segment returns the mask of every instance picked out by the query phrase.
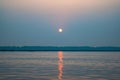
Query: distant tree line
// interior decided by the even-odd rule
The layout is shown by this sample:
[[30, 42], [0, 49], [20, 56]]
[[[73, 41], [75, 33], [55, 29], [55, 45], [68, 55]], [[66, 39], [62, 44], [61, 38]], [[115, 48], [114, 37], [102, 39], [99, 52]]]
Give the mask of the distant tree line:
[[0, 46], [0, 51], [120, 51], [120, 47], [96, 47], [82, 46], [76, 46], [78, 47], [74, 46], [65, 46], [61, 47], [53, 46], [24, 46], [20, 47], [16, 46]]

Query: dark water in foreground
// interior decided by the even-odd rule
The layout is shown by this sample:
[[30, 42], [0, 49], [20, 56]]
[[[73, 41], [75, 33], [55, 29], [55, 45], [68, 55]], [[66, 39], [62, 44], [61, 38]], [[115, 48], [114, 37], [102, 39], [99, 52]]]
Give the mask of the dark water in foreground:
[[120, 52], [0, 52], [0, 80], [120, 80]]

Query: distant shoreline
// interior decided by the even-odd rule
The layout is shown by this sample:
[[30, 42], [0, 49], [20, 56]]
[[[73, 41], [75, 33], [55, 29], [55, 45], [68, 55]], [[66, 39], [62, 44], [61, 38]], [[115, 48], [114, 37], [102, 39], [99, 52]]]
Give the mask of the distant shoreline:
[[61, 47], [53, 46], [24, 46], [20, 47], [16, 46], [0, 46], [0, 51], [120, 51], [120, 47], [96, 47], [82, 46], [76, 46], [78, 47], [74, 46], [65, 46]]
[[45, 50], [47, 51], [43, 50], [40, 51], [36, 50], [32, 51], [34, 50], [22, 50], [24, 51], [16, 50], [3, 50], [5, 51], [1, 50], [0, 51], [1, 52], [54, 52], [58, 51], [71, 52], [120, 52], [120, 50], [113, 50], [115, 51], [111, 50], [103, 50], [105, 51], [101, 50], [97, 51], [99, 50], [88, 50], [90, 51], [86, 50], [82, 51], [83, 50], [76, 51], [68, 50], [64, 51], [66, 50], [55, 50], [57, 51], [53, 50]]

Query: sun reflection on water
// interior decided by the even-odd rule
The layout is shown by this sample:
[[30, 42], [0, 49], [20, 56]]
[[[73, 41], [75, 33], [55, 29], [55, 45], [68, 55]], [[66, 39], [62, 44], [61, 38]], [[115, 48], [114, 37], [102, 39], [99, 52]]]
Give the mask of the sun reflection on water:
[[58, 79], [61, 80], [62, 80], [63, 72], [63, 53], [64, 52], [60, 51], [58, 53], [58, 59], [59, 57], [58, 64], [58, 72], [59, 70]]

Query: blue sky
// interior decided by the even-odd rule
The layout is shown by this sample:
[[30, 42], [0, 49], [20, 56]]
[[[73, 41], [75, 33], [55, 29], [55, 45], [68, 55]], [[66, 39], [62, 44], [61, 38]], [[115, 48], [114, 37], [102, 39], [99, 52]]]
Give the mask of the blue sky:
[[[120, 1], [118, 0], [0, 0], [0, 46], [26, 46], [30, 45], [43, 46], [120, 46], [120, 35], [119, 37], [120, 31]], [[60, 28], [64, 29], [62, 33], [59, 33], [58, 30]]]

